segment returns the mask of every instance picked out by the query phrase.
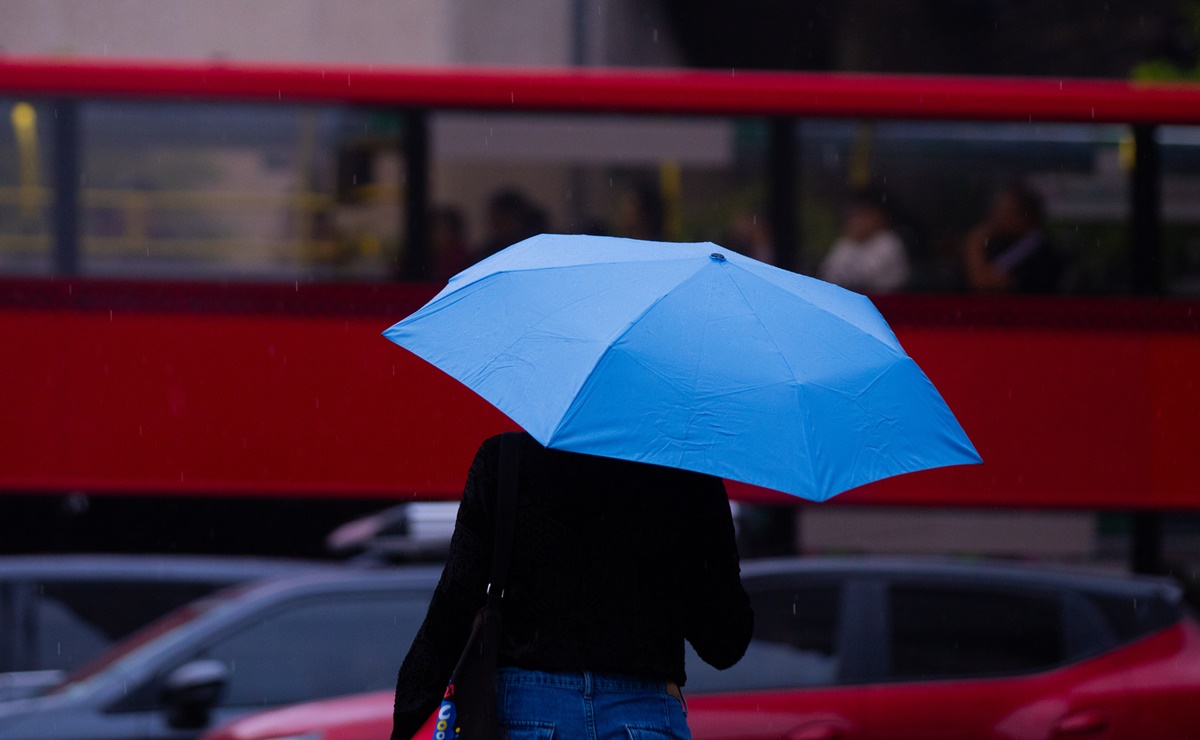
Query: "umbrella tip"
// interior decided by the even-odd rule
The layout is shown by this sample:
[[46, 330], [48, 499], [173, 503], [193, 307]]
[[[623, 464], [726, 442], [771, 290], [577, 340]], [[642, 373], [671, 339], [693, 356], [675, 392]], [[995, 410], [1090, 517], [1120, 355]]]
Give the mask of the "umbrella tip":
[[709, 255], [710, 259], [711, 259], [717, 262], [722, 262], [726, 261], [726, 257], [722, 253], [714, 252]]

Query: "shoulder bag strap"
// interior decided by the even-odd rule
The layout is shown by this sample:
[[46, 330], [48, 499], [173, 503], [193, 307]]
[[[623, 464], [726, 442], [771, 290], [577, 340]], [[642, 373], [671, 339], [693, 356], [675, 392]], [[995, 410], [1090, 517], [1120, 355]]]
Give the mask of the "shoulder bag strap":
[[517, 495], [517, 486], [521, 440], [521, 434], [517, 432], [503, 433], [501, 440], [501, 451], [496, 513], [496, 528], [492, 567], [491, 581], [489, 585], [487, 603], [488, 607], [498, 607], [506, 584], [514, 536]]

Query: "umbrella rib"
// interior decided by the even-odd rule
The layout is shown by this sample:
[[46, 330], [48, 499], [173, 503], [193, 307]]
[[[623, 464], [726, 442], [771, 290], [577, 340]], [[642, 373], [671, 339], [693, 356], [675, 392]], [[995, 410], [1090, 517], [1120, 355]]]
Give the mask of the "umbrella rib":
[[[770, 272], [763, 274], [749, 270], [742, 266], [738, 265], [744, 273], [762, 280], [780, 291], [783, 295], [807, 301], [797, 296], [793, 289], [777, 280]], [[877, 341], [881, 340], [871, 332], [859, 326], [849, 319], [826, 308], [820, 307], [813, 303], [809, 302], [826, 314], [845, 324], [858, 333], [869, 336]], [[907, 356], [887, 323], [883, 320], [883, 327], [891, 336], [891, 343], [895, 344], [900, 350], [900, 356]], [[845, 289], [838, 289], [867, 302], [875, 314], [879, 313], [869, 298]], [[776, 272], [782, 269], [769, 265], [763, 265]]]
[[[548, 436], [545, 445], [550, 447], [559, 432], [573, 421], [580, 408], [577, 402], [580, 397], [579, 393], [590, 381], [598, 365], [607, 357], [614, 347], [638, 322], [666, 299], [672, 291], [662, 291], [662, 293], [609, 338], [605, 345], [605, 349], [597, 355], [572, 394], [573, 401]], [[678, 281], [676, 288], [692, 279], [707, 266], [702, 263], [692, 274]]]
[[[541, 318], [527, 329], [532, 329], [538, 327], [554, 315], [594, 296], [601, 291], [597, 291], [583, 296], [577, 296], [568, 303], [555, 308], [554, 312]], [[508, 270], [491, 274], [478, 281], [467, 284], [464, 288], [476, 285], [486, 280], [496, 282], [492, 279], [507, 278], [514, 274], [552, 268], [535, 268], [530, 270]], [[506, 353], [516, 344], [526, 337], [526, 332], [518, 335], [503, 347], [495, 351], [483, 366], [487, 366]], [[594, 370], [595, 364], [588, 370], [588, 375]]]
[[[696, 389], [699, 384], [702, 363], [704, 355], [704, 348], [708, 346], [709, 333], [711, 326], [711, 322], [704, 322], [703, 333], [700, 341], [701, 351], [697, 354], [695, 363], [691, 371], [691, 397], [696, 398]], [[700, 412], [700, 408], [694, 407], [690, 409], [689, 418], [683, 429], [683, 444], [686, 446], [691, 437], [694, 423]], [[712, 293], [710, 288], [708, 298], [711, 304]], [[743, 294], [743, 301], [746, 301]]]
[[[880, 345], [894, 357], [899, 360], [909, 357], [893, 333], [891, 333], [891, 339], [887, 342], [882, 341], [868, 330], [864, 329], [848, 319], [828, 309], [799, 297], [785, 286], [781, 285], [775, 281], [766, 279], [752, 271], [741, 268], [743, 273], [751, 277], [762, 279], [773, 288], [777, 290], [782, 297], [802, 302], [808, 305], [848, 327], [856, 333], [867, 337]], [[871, 310], [878, 316], [878, 312], [867, 297], [848, 291], [843, 291], [871, 305]], [[891, 332], [890, 328], [884, 320], [884, 328]]]
[[[736, 279], [735, 281], [730, 275], [730, 282], [746, 304], [764, 332], [789, 370], [795, 383], [794, 387], [799, 395], [804, 395], [804, 385], [786, 354], [782, 349], [770, 329], [755, 310]], [[816, 482], [816, 472], [813, 466], [813, 455], [806, 455], [809, 467], [809, 480]], [[811, 441], [809, 431], [805, 426], [803, 428], [805, 442], [811, 449]], [[751, 274], [743, 268], [739, 268], [745, 273]]]
[[[473, 276], [470, 280], [454, 286], [453, 290], [448, 291], [444, 289], [432, 300], [439, 301], [450, 296], [459, 291], [478, 284], [490, 278], [515, 274], [521, 274], [545, 271], [559, 271], [595, 267], [606, 263], [602, 260], [594, 262], [553, 265], [524, 266], [503, 268], [477, 276]], [[684, 255], [668, 258], [639, 260], [637, 264], [644, 265], [662, 264], [675, 262], [685, 259]], [[452, 276], [451, 281], [459, 276]]]

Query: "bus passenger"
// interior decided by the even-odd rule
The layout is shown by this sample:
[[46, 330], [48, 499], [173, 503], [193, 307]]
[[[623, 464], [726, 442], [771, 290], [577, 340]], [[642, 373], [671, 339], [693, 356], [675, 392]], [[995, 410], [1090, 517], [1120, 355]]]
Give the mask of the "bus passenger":
[[860, 293], [875, 293], [890, 292], [902, 289], [909, 280], [910, 272], [909, 260], [903, 243], [892, 227], [892, 221], [886, 195], [881, 189], [863, 188], [854, 193], [843, 224], [842, 233], [820, 266], [819, 275], [821, 279]]
[[971, 289], [984, 292], [1037, 293], [1052, 293], [1058, 290], [1063, 272], [1062, 260], [1050, 242], [1045, 229], [1045, 206], [1041, 195], [1023, 183], [1012, 184], [997, 194], [993, 201], [987, 218], [969, 233], [965, 245], [965, 267], [967, 282]]

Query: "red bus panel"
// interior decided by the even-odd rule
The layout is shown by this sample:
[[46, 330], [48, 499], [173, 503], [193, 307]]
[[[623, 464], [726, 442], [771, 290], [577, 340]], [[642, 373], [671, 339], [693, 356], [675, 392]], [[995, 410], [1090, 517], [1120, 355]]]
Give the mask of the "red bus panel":
[[[433, 295], [428, 286], [306, 286], [133, 283], [58, 279], [0, 282], [0, 342], [7, 349], [0, 370], [0, 492], [85, 490], [89, 493], [356, 496], [445, 498], [457, 496], [474, 450], [483, 438], [512, 424], [468, 390], [379, 336], [381, 331]], [[936, 505], [1200, 509], [1200, 379], [1200, 304], [1162, 301], [893, 296], [877, 301], [905, 347], [942, 392], [986, 461], [981, 465], [915, 473], [848, 492], [836, 501]], [[735, 484], [735, 494], [755, 499], [764, 493]]]

